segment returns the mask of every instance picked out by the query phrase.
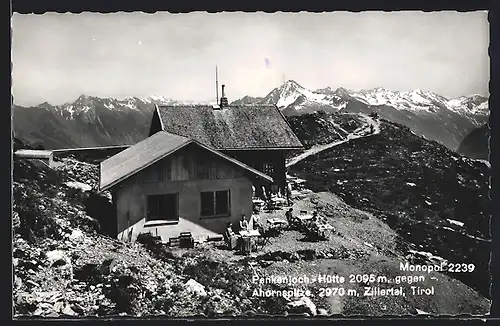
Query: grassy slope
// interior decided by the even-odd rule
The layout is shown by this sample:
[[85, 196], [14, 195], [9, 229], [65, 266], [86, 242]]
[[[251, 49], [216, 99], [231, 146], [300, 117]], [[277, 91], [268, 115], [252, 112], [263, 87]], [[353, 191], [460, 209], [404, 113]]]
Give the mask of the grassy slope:
[[[490, 242], [469, 238], [466, 234], [482, 238], [489, 239], [489, 225], [491, 210], [491, 202], [488, 196], [490, 171], [484, 164], [465, 159], [436, 143], [424, 140], [398, 125], [386, 122], [382, 126], [380, 134], [366, 138], [357, 139], [312, 156], [292, 167], [292, 171], [297, 173], [308, 181], [308, 187], [315, 191], [328, 191], [338, 194], [351, 206], [372, 212], [382, 219], [406, 240], [417, 245], [416, 249], [431, 252], [445, 258], [454, 263], [474, 263], [477, 269], [471, 274], [457, 274], [456, 277], [479, 290], [485, 296], [489, 296], [489, 275], [488, 268], [490, 248]], [[465, 223], [464, 228], [448, 223], [446, 219], [458, 220]]]

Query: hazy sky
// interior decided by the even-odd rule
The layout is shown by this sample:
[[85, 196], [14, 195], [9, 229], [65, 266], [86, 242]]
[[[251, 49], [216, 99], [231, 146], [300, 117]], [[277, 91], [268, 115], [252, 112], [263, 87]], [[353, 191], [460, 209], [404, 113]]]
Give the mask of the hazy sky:
[[489, 67], [488, 47], [489, 41], [489, 28], [486, 12], [461, 13], [455, 12], [441, 12], [429, 13], [415, 12], [315, 13], [227, 13], [211, 14], [198, 12], [186, 14], [158, 13], [154, 14], [132, 13], [100, 14], [96, 13], [27, 15], [14, 14], [12, 22], [13, 95], [15, 104], [30, 105], [46, 102], [57, 104], [73, 101], [81, 94], [116, 97], [161, 95], [175, 99], [203, 101], [215, 99], [215, 65], [219, 66], [219, 84], [225, 83], [227, 96], [230, 102], [245, 95], [264, 96], [284, 80], [292, 79], [307, 88], [343, 87], [355, 90], [382, 86], [389, 89], [404, 91], [415, 89], [430, 90], [449, 97], [476, 94], [488, 95]]

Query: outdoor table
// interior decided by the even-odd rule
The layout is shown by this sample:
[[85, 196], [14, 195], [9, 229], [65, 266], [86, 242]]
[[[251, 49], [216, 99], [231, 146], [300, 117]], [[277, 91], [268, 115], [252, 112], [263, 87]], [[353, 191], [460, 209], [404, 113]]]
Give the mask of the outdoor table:
[[287, 225], [288, 224], [287, 221], [284, 220], [279, 218], [270, 218], [272, 219], [268, 219], [267, 222], [270, 226], [271, 228], [276, 229], [280, 229]]
[[243, 240], [243, 244], [244, 246], [243, 250], [244, 252], [246, 251], [251, 252], [251, 247], [250, 242], [248, 242], [244, 239], [246, 238], [250, 240], [253, 237], [260, 237], [261, 235], [259, 231], [257, 230], [242, 230], [238, 233], [242, 236]]
[[313, 219], [313, 215], [309, 214], [300, 214], [295, 217], [299, 222], [299, 225], [302, 227], [306, 227], [311, 224]]
[[238, 233], [242, 236], [253, 237], [257, 237], [261, 235], [259, 231], [260, 230], [242, 230]]
[[324, 236], [328, 236], [326, 235], [329, 234], [330, 231], [334, 230], [334, 227], [329, 224], [318, 224], [317, 227], [319, 232], [321, 232]]
[[254, 199], [252, 200], [254, 205], [263, 205], [266, 203], [262, 200], [257, 198], [258, 199]]
[[287, 202], [288, 201], [284, 198], [276, 197], [271, 199], [276, 206], [282, 206], [286, 204]]

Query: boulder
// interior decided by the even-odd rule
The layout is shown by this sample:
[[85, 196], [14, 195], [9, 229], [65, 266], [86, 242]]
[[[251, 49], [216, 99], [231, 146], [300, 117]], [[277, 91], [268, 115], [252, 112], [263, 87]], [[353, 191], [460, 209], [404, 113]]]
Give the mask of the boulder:
[[300, 259], [300, 258], [299, 254], [295, 252], [296, 253], [292, 253], [288, 259], [291, 262], [299, 261]]
[[299, 299], [299, 300], [291, 302], [288, 303], [288, 307], [291, 313], [305, 313], [309, 314], [313, 316], [317, 315], [317, 310], [315, 305], [311, 300], [309, 297], [304, 296]]
[[70, 235], [69, 234], [69, 239], [74, 241], [80, 239], [82, 236], [83, 238], [83, 232], [81, 230], [75, 229], [75, 231], [74, 229]]
[[26, 283], [28, 285], [32, 287], [37, 287], [37, 288], [41, 286], [37, 283], [31, 280], [27, 280]]
[[68, 305], [66, 305], [61, 311], [62, 314], [69, 316], [75, 316], [78, 314]]
[[302, 258], [305, 260], [312, 260], [316, 259], [316, 251], [312, 249], [304, 249], [306, 250], [301, 250], [297, 251], [297, 252], [301, 258]]
[[316, 258], [318, 259], [322, 259], [326, 258], [326, 253], [322, 251], [316, 251]]
[[20, 289], [22, 287], [23, 283], [21, 278], [16, 276], [15, 277], [14, 279], [15, 289]]
[[317, 309], [317, 311], [318, 315], [323, 316], [329, 316], [329, 314], [327, 310], [322, 308], [321, 308]]
[[53, 250], [46, 253], [46, 256], [48, 260], [50, 266], [55, 266], [55, 267], [67, 265], [65, 264], [69, 263], [70, 265], [71, 261], [70, 259], [63, 250]]
[[260, 260], [262, 261], [259, 261], [259, 263], [261, 266], [262, 267], [267, 267], [273, 264], [273, 261], [264, 260]]
[[101, 264], [98, 269], [101, 274], [106, 275], [110, 273], [117, 264], [116, 260], [112, 258], [107, 258], [109, 259], [105, 259]]
[[56, 302], [53, 307], [53, 310], [58, 313], [61, 313], [62, 311], [65, 307], [65, 306], [64, 302], [60, 301], [58, 302]]
[[59, 314], [53, 311], [49, 312], [49, 313], [45, 315], [45, 317], [52, 318], [58, 318], [59, 316]]
[[192, 293], [196, 295], [201, 297], [205, 297], [207, 294], [204, 286], [193, 279], [189, 279], [184, 285], [187, 292]]

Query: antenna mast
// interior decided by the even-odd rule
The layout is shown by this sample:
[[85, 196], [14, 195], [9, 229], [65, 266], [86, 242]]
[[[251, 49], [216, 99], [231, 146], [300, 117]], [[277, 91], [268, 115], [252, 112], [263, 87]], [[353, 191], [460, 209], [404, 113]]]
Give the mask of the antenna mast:
[[216, 104], [220, 103], [219, 102], [218, 95], [218, 68], [216, 64]]

